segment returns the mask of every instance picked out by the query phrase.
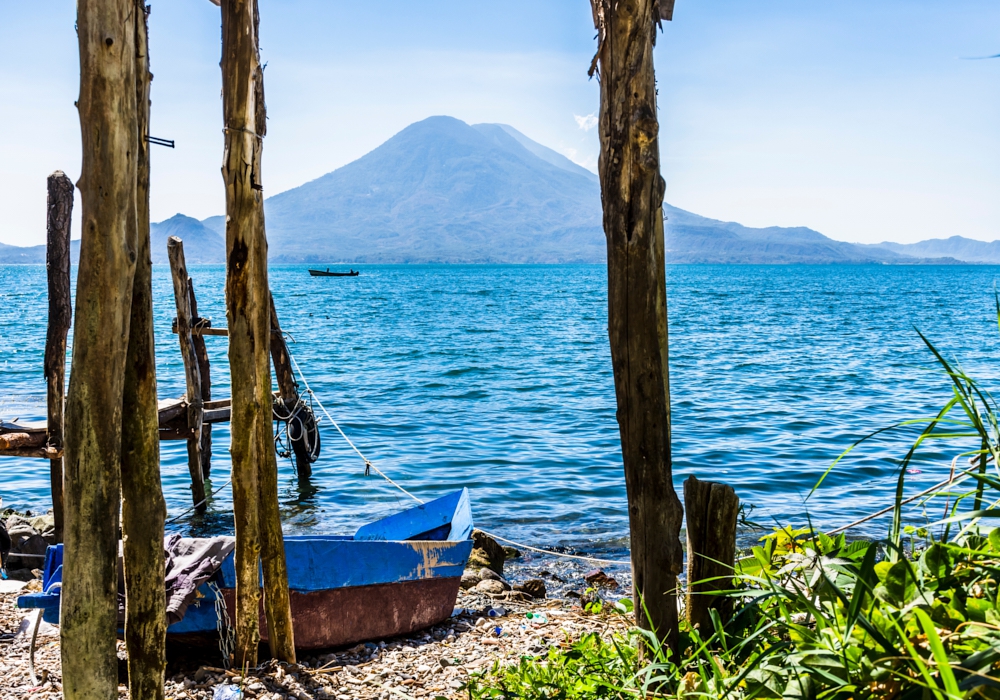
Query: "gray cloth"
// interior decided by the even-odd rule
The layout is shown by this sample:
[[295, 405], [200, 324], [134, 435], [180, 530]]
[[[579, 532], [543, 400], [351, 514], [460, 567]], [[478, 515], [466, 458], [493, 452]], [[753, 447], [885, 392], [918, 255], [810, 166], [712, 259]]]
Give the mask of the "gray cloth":
[[187, 608], [196, 598], [196, 591], [199, 586], [209, 580], [221, 567], [223, 561], [235, 548], [235, 539], [231, 537], [197, 538], [183, 538], [178, 535], [171, 535], [165, 541], [166, 567], [165, 581], [166, 587], [166, 609], [168, 626], [183, 619]]
[[[175, 534], [166, 538], [164, 543], [165, 555], [165, 588], [167, 625], [171, 625], [183, 619], [188, 606], [196, 600], [198, 587], [212, 578], [221, 567], [223, 560], [235, 550], [235, 538], [222, 536], [211, 538], [183, 538], [179, 535]], [[119, 575], [119, 624], [124, 624], [125, 612], [124, 579]]]

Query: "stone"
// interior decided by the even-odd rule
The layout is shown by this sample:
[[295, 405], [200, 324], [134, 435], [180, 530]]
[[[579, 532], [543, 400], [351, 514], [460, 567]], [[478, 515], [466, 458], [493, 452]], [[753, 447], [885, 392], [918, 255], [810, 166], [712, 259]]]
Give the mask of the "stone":
[[595, 570], [587, 573], [584, 577], [585, 581], [592, 586], [603, 587], [611, 589], [617, 589], [619, 585], [615, 579], [602, 570]]
[[478, 572], [466, 569], [463, 573], [461, 580], [461, 587], [464, 591], [475, 587], [482, 579]]
[[505, 559], [517, 559], [521, 557], [522, 553], [517, 549], [513, 547], [508, 546], [504, 546], [503, 550], [505, 554]]
[[480, 582], [475, 588], [476, 591], [490, 595], [500, 595], [511, 589], [510, 588], [509, 584], [499, 580], [487, 579]]
[[478, 572], [480, 580], [489, 580], [504, 581], [503, 577], [501, 576], [491, 569], [486, 567], [482, 567]]
[[38, 534], [28, 519], [18, 515], [10, 515], [7, 519], [5, 525], [12, 542], [12, 548], [17, 548], [23, 540]]
[[489, 568], [501, 576], [503, 575], [503, 567], [505, 556], [503, 548], [490, 536], [480, 530], [473, 530], [472, 535], [474, 546], [470, 559], [470, 565], [474, 562], [478, 565]]
[[545, 584], [541, 579], [529, 579], [524, 582], [513, 586], [513, 590], [524, 593], [534, 598], [546, 598], [547, 590]]

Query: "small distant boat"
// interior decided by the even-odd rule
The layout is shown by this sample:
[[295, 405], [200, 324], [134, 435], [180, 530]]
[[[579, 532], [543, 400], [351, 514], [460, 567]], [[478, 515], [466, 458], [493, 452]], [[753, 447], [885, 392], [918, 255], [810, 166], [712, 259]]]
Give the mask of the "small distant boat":
[[[468, 490], [463, 489], [362, 526], [353, 536], [285, 536], [284, 541], [296, 648], [304, 649], [329, 648], [412, 633], [448, 619], [453, 613], [462, 575], [471, 552], [473, 523]], [[212, 581], [216, 586], [201, 584], [198, 601], [187, 608], [184, 618], [168, 627], [167, 636], [181, 641], [191, 637], [210, 638], [217, 633], [216, 591], [221, 593], [229, 612], [234, 611], [236, 578], [233, 554], [228, 554]], [[18, 608], [43, 608], [42, 619], [55, 625], [59, 622], [63, 551], [62, 544], [47, 548], [42, 591], [18, 597]], [[266, 619], [261, 607], [260, 628], [262, 640], [267, 638]]]
[[328, 267], [325, 271], [323, 270], [309, 269], [309, 275], [316, 277], [352, 277], [357, 276], [361, 273], [352, 269], [348, 272], [332, 272]]

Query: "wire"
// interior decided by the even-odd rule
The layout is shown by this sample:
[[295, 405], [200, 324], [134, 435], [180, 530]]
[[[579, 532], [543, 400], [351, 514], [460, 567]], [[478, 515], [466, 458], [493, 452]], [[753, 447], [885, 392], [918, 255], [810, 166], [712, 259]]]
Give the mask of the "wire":
[[164, 525], [169, 525], [175, 523], [188, 513], [196, 509], [207, 502], [208, 500], [216, 495], [232, 482], [232, 477], [230, 477], [224, 484], [207, 496], [201, 501], [195, 504], [173, 518], [165, 521]]
[[365, 463], [366, 471], [366, 475], [371, 470], [373, 470], [393, 486], [414, 500], [421, 504], [425, 502], [394, 481], [372, 463], [358, 448], [350, 439], [333, 418], [311, 388], [296, 360], [289, 350], [288, 356], [299, 375], [309, 395], [316, 403], [330, 422], [337, 430], [344, 439]]
[[484, 530], [479, 530], [483, 533], [495, 539], [533, 551], [553, 556], [594, 562], [599, 563], [626, 566], [631, 566], [631, 562], [600, 559], [578, 555], [574, 555], [537, 548], [529, 545], [508, 539]]

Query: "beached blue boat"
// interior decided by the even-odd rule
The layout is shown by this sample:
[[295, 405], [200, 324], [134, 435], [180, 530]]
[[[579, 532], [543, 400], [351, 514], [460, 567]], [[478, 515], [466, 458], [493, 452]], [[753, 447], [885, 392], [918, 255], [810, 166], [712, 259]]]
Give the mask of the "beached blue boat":
[[[406, 634], [443, 621], [453, 613], [462, 574], [474, 544], [470, 538], [473, 525], [468, 490], [464, 489], [365, 525], [352, 536], [291, 536], [285, 538], [292, 615], [296, 647], [303, 649], [325, 648]], [[184, 636], [217, 634], [216, 590], [220, 590], [229, 611], [235, 610], [235, 572], [232, 553], [226, 557], [212, 581], [199, 587], [199, 601], [187, 608], [184, 618], [168, 627], [168, 635]], [[50, 623], [58, 623], [61, 580], [62, 545], [48, 548], [43, 579], [43, 591], [18, 597], [19, 608], [43, 608], [43, 618]], [[262, 639], [268, 635], [262, 609], [260, 621]]]

